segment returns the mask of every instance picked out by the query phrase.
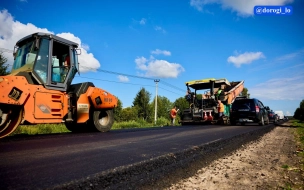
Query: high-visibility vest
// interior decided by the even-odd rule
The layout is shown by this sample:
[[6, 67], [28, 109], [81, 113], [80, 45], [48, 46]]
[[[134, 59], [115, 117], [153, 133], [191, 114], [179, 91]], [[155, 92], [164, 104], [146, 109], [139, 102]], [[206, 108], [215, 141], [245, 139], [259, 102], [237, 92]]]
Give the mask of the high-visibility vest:
[[218, 90], [216, 96], [219, 96], [221, 94], [222, 90], [220, 90], [222, 89]]

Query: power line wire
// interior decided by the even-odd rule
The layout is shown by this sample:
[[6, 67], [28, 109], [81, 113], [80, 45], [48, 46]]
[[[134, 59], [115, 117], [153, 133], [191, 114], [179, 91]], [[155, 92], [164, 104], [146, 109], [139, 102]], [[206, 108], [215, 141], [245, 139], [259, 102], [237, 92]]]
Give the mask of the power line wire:
[[180, 91], [185, 92], [185, 90], [170, 84], [164, 81], [160, 81], [160, 83], [164, 83], [163, 84], [172, 88], [176, 88], [175, 89]]
[[[101, 72], [105, 72], [106, 73], [120, 75], [136, 78], [151, 80], [153, 80], [153, 81], [157, 79], [154, 78], [144, 77], [128, 74], [116, 72], [104, 70], [102, 69], [95, 69], [90, 67], [82, 66], [80, 67], [82, 67], [93, 70]], [[159, 82], [164, 84], [165, 85], [180, 91], [184, 92], [185, 90], [182, 89], [166, 82], [162, 80], [159, 81]]]
[[95, 70], [101, 72], [103, 72], [113, 74], [121, 75], [135, 78], [140, 78], [142, 79], [153, 80], [154, 82], [155, 78], [151, 78], [138, 76], [127, 74], [117, 72], [104, 70], [102, 69], [96, 69], [84, 66], [80, 66], [88, 69]]
[[[139, 84], [124, 82], [113, 81], [109, 80], [100, 79], [87, 77], [75, 76], [78, 78], [84, 78], [88, 79], [97, 80], [109, 82], [118, 83], [133, 85], [145, 86], [154, 87], [156, 86], [151, 85]], [[171, 91], [161, 87], [159, 87], [159, 88], [169, 92], [173, 93], [177, 95], [181, 95], [182, 97], [182, 95]]]
[[117, 83], [128, 84], [133, 85], [137, 85], [148, 86], [153, 87], [155, 86], [151, 85], [138, 84], [125, 82], [121, 82], [108, 80], [93, 78], [89, 77], [75, 76], [78, 78], [83, 78], [95, 80], [105, 81], [110, 82]]

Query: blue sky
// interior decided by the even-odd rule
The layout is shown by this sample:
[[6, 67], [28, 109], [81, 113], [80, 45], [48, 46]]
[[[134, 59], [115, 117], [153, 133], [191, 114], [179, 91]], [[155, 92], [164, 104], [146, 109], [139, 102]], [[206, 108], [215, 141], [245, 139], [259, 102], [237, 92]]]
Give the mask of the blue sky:
[[[167, 97], [173, 102], [178, 98], [184, 96], [186, 91], [185, 82], [191, 80], [210, 78], [226, 78], [230, 81], [237, 81], [244, 80], [251, 96], [259, 99], [273, 110], [281, 110], [287, 115], [292, 115], [304, 97], [304, 1], [298, 0], [192, 0], [168, 1], [108, 0], [98, 0], [87, 1], [67, 0], [63, 1], [55, 0], [49, 2], [34, 0], [12, 0], [1, 2], [0, 7], [0, 48], [12, 50], [17, 40], [29, 34], [39, 31], [53, 33], [79, 43], [82, 49], [82, 53], [79, 58], [81, 66], [81, 75], [75, 78], [74, 83], [92, 81], [96, 86], [104, 89], [116, 95], [122, 102], [124, 107], [131, 106], [137, 92], [143, 87], [151, 93], [151, 100], [155, 95], [155, 84], [153, 80], [147, 80], [139, 77], [148, 77], [154, 79], [160, 79], [158, 94]], [[252, 13], [255, 5], [288, 5], [293, 7], [293, 14], [288, 16], [257, 16]], [[11, 53], [4, 53], [8, 58], [8, 64], [12, 64], [13, 60]], [[106, 70], [117, 74], [109, 73]], [[116, 73], [125, 74], [125, 76]]]

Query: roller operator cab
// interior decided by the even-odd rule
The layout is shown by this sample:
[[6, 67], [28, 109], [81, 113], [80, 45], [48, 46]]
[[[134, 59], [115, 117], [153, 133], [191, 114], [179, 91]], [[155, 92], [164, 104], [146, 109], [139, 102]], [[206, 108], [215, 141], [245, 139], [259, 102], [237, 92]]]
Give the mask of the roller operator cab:
[[105, 90], [95, 87], [93, 83], [89, 82], [76, 84], [72, 84], [72, 81], [79, 69], [78, 55], [80, 54], [80, 49], [78, 49], [78, 44], [52, 34], [44, 33], [34, 33], [23, 38], [17, 42], [14, 51], [14, 64], [10, 75], [0, 77], [0, 138], [4, 137], [12, 133], [21, 124], [58, 123], [64, 122], [67, 128], [72, 132], [95, 131], [105, 132], [110, 130], [114, 121], [113, 109], [117, 106], [117, 98], [113, 95]]

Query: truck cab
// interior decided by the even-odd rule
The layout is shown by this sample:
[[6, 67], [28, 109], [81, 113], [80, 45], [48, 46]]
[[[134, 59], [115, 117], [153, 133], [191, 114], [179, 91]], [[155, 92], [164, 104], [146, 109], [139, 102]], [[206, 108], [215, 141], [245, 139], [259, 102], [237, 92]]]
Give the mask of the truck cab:
[[72, 82], [75, 75], [79, 70], [78, 57], [77, 59], [78, 51], [78, 44], [54, 35], [46, 33], [34, 33], [23, 38], [17, 42], [14, 51], [14, 62], [11, 74], [10, 75], [20, 76], [24, 76], [30, 84], [41, 84], [47, 89], [62, 91], [67, 91]]

